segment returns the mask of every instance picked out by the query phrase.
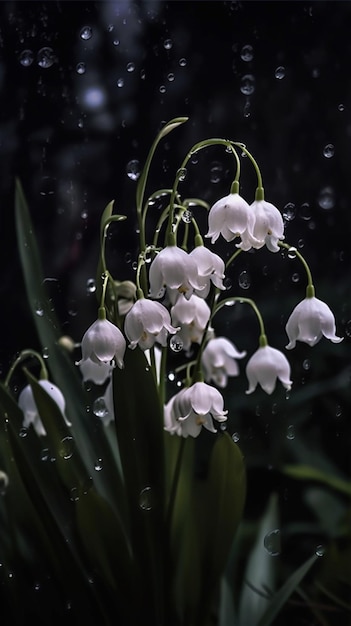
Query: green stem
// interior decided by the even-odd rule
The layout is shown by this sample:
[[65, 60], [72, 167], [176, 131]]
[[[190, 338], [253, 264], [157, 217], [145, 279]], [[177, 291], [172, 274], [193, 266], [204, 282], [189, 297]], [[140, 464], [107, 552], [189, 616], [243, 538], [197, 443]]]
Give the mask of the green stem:
[[249, 304], [252, 308], [256, 315], [259, 324], [260, 330], [260, 335], [259, 342], [261, 347], [267, 346], [267, 339], [263, 319], [261, 314], [256, 304], [253, 300], [249, 298], [237, 297], [231, 297], [223, 300], [218, 303], [215, 307], [213, 314], [213, 317], [220, 310], [225, 306], [227, 306], [236, 302]]
[[186, 438], [181, 436], [181, 440], [180, 443], [173, 476], [170, 494], [166, 516], [166, 528], [170, 534], [172, 520], [176, 497], [181, 467], [184, 451], [185, 446]]
[[[249, 158], [255, 169], [257, 177], [257, 188], [263, 190], [262, 176], [261, 175], [260, 169], [257, 162], [249, 151], [247, 150], [245, 145], [241, 143], [237, 142], [233, 142], [235, 146], [238, 146]], [[264, 199], [262, 198], [255, 198], [258, 199]]]
[[301, 253], [294, 247], [285, 242], [279, 241], [278, 244], [281, 248], [292, 251], [301, 262], [305, 270], [307, 277], [306, 297], [310, 298], [315, 296], [315, 291], [311, 271], [307, 262]]
[[234, 252], [226, 263], [226, 270], [229, 267], [236, 258], [243, 250], [241, 249], [242, 248], [238, 249]]
[[48, 380], [48, 372], [46, 367], [42, 356], [36, 350], [27, 349], [22, 351], [11, 366], [7, 375], [4, 382], [5, 387], [9, 387], [10, 380], [17, 366], [25, 360], [29, 358], [35, 358], [39, 361], [41, 368], [39, 378], [43, 380]]

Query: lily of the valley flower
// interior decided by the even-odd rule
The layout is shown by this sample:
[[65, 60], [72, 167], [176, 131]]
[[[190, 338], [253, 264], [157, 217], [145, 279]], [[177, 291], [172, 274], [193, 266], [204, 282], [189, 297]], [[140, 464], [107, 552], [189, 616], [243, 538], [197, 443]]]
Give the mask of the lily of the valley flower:
[[254, 217], [253, 213], [250, 209], [249, 204], [237, 193], [231, 193], [220, 199], [211, 207], [208, 218], [208, 222], [209, 228], [206, 237], [211, 238], [211, 242], [215, 243], [219, 236], [221, 234], [228, 243], [235, 238], [247, 232], [251, 233], [254, 225]]
[[266, 245], [271, 252], [275, 252], [279, 251], [278, 241], [284, 238], [284, 223], [280, 211], [272, 204], [263, 199], [255, 200], [250, 206], [250, 210], [254, 218], [253, 230], [248, 230], [242, 234], [242, 242], [236, 246], [246, 251], [252, 248], [258, 249]]
[[312, 347], [321, 339], [323, 335], [334, 343], [340, 343], [344, 338], [336, 336], [336, 327], [334, 315], [327, 304], [313, 296], [314, 297], [307, 297], [297, 305], [291, 314], [286, 325], [286, 332], [289, 339], [289, 343], [286, 347], [288, 350], [294, 348], [297, 340], [306, 343]]
[[239, 352], [233, 343], [224, 337], [216, 337], [209, 340], [204, 349], [201, 360], [205, 379], [208, 383], [212, 380], [218, 387], [224, 388], [227, 384], [228, 376], [237, 376], [239, 373], [239, 368], [236, 359], [241, 359], [246, 355], [246, 351]]
[[279, 350], [266, 345], [260, 346], [247, 363], [246, 372], [249, 384], [249, 388], [245, 393], [250, 394], [255, 390], [258, 383], [267, 394], [271, 394], [275, 388], [277, 377], [286, 389], [290, 390], [292, 383], [290, 379], [290, 365], [284, 354]]
[[[36, 403], [33, 394], [31, 386], [27, 385], [21, 392], [18, 399], [18, 404], [24, 414], [23, 427], [27, 429], [31, 424], [39, 436], [46, 436], [46, 431], [40, 417]], [[60, 410], [68, 426], [72, 426], [65, 414], [65, 400], [63, 395], [59, 388], [51, 382], [47, 380], [38, 380], [39, 384], [55, 402]]]
[[125, 333], [130, 342], [129, 346], [132, 350], [138, 345], [143, 350], [150, 349], [156, 341], [163, 346], [166, 345], [168, 334], [175, 334], [179, 329], [172, 326], [169, 312], [161, 303], [144, 298], [140, 298], [126, 315], [124, 327]]
[[224, 410], [224, 403], [222, 395], [218, 390], [204, 382], [197, 382], [187, 388], [183, 389], [174, 396], [169, 402], [165, 410], [165, 429], [172, 433], [179, 434], [184, 437], [192, 436], [197, 437], [200, 433], [203, 426], [211, 432], [216, 433], [213, 421], [223, 422], [227, 420], [227, 411]]
[[181, 340], [185, 351], [189, 350], [192, 343], [201, 343], [202, 338], [210, 316], [210, 309], [206, 301], [195, 294], [188, 300], [181, 294], [171, 309], [171, 318], [174, 326], [180, 326], [180, 330], [177, 335]]
[[223, 259], [218, 255], [214, 253], [203, 245], [199, 245], [192, 250], [189, 255], [191, 258], [195, 260], [198, 272], [199, 280], [203, 283], [204, 287], [201, 291], [195, 289], [195, 293], [202, 298], [206, 298], [209, 293], [211, 282], [218, 288], [222, 290], [225, 289], [223, 284], [225, 265]]
[[157, 254], [151, 264], [149, 273], [150, 291], [150, 297], [156, 299], [162, 297], [166, 286], [169, 291], [171, 302], [175, 301], [174, 291], [184, 294], [186, 298], [190, 298], [195, 289], [200, 290], [204, 287], [198, 277], [197, 266], [195, 260], [191, 258], [189, 254], [175, 245], [168, 245]]
[[80, 361], [79, 364], [80, 371], [84, 382], [91, 381], [97, 385], [102, 385], [107, 379], [110, 375], [114, 367], [109, 363], [102, 363], [104, 362], [97, 363], [89, 358], [88, 359]]
[[78, 365], [82, 365], [85, 361], [89, 359], [98, 364], [103, 364], [110, 363], [114, 358], [119, 368], [123, 368], [123, 360], [126, 347], [126, 341], [121, 331], [116, 326], [106, 319], [98, 319], [88, 328], [83, 337], [81, 345], [82, 353], [82, 358]]

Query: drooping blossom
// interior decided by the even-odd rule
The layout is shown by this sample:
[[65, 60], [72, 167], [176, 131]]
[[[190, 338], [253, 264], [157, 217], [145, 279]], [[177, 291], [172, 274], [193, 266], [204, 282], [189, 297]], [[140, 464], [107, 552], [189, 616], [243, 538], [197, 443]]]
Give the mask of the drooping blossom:
[[102, 362], [97, 363], [91, 359], [87, 358], [89, 359], [83, 360], [78, 363], [82, 377], [84, 382], [91, 381], [97, 385], [102, 385], [108, 378], [110, 376], [114, 366], [110, 363], [106, 363]]
[[211, 238], [211, 242], [215, 243], [221, 234], [228, 243], [237, 237], [243, 237], [243, 234], [247, 232], [251, 233], [254, 225], [254, 217], [253, 213], [250, 209], [249, 204], [237, 193], [230, 193], [230, 194], [218, 200], [211, 208], [208, 217], [208, 222], [209, 228], [206, 237]]
[[182, 249], [174, 245], [169, 245], [160, 251], [151, 263], [149, 274], [150, 290], [150, 298], [157, 299], [162, 297], [166, 287], [172, 304], [179, 293], [184, 294], [185, 298], [190, 298], [195, 289], [200, 290], [204, 287], [199, 279], [197, 267], [195, 260], [186, 252]]
[[289, 339], [289, 343], [285, 348], [290, 349], [295, 347], [297, 341], [304, 342], [313, 347], [323, 336], [335, 343], [341, 342], [344, 338], [336, 336], [336, 327], [334, 315], [327, 304], [313, 296], [314, 297], [307, 297], [296, 306], [290, 316], [286, 325], [286, 332]]
[[214, 337], [208, 341], [204, 349], [201, 360], [202, 365], [206, 382], [212, 381], [219, 387], [223, 388], [227, 385], [228, 377], [239, 375], [239, 368], [236, 359], [241, 359], [246, 355], [246, 351], [239, 352], [233, 343], [224, 337]]
[[78, 365], [89, 359], [98, 364], [105, 364], [115, 360], [119, 368], [123, 368], [123, 360], [126, 347], [126, 341], [120, 329], [106, 319], [98, 319], [88, 328], [83, 337], [81, 345], [82, 353], [82, 358]]
[[169, 312], [161, 303], [144, 298], [141, 298], [135, 302], [133, 306], [127, 314], [125, 319], [124, 330], [127, 337], [130, 343], [129, 346], [132, 350], [138, 345], [143, 350], [150, 349], [156, 341], [163, 346], [166, 345], [168, 334], [175, 334], [179, 329], [172, 326]]
[[210, 317], [210, 309], [206, 301], [202, 298], [194, 294], [188, 301], [183, 294], [179, 296], [176, 302], [171, 309], [171, 317], [173, 325], [181, 328], [177, 334], [182, 342], [185, 351], [189, 351], [192, 343], [201, 343], [203, 335]]
[[258, 249], [266, 245], [271, 252], [275, 252], [279, 251], [278, 241], [284, 239], [284, 224], [282, 216], [279, 210], [272, 204], [262, 199], [263, 200], [256, 200], [249, 206], [254, 219], [253, 228], [245, 231], [241, 236], [242, 240], [240, 244], [236, 246], [247, 252], [252, 248]]
[[219, 289], [224, 290], [223, 280], [225, 277], [224, 270], [225, 272], [225, 265], [223, 260], [221, 257], [210, 250], [203, 245], [199, 245], [192, 250], [189, 255], [191, 258], [195, 260], [198, 272], [199, 279], [204, 286], [204, 288], [200, 290], [195, 290], [195, 294], [203, 298], [208, 296], [211, 284], [212, 283]]
[[256, 388], [257, 384], [260, 384], [262, 388], [267, 394], [271, 394], [274, 390], [276, 385], [276, 380], [279, 379], [284, 387], [289, 391], [293, 382], [290, 379], [290, 365], [287, 359], [283, 353], [277, 349], [267, 346], [260, 346], [257, 350], [251, 357], [248, 362], [246, 368], [246, 373], [249, 384], [249, 389], [245, 392], [250, 395]]
[[[23, 427], [27, 429], [31, 424], [39, 436], [46, 436], [46, 431], [43, 424], [36, 404], [31, 386], [27, 385], [21, 392], [18, 399], [18, 405], [24, 414]], [[59, 388], [51, 382], [43, 379], [38, 381], [40, 386], [44, 389], [49, 396], [54, 400], [62, 414], [68, 426], [72, 426], [65, 414], [65, 399]]]
[[211, 432], [216, 433], [213, 422], [215, 420], [221, 423], [227, 420], [227, 411], [224, 410], [224, 403], [222, 395], [218, 390], [204, 382], [197, 382], [189, 387], [183, 389], [172, 398], [166, 406], [165, 411], [165, 430], [168, 430], [171, 434], [175, 433], [184, 437], [192, 436], [197, 437], [200, 433], [203, 426]]

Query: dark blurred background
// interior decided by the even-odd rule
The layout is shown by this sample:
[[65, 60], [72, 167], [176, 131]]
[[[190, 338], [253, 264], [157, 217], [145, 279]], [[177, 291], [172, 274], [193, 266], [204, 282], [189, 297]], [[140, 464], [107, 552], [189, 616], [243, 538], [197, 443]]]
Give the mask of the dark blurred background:
[[[313, 349], [301, 343], [289, 355], [295, 387], [287, 400], [279, 386], [271, 398], [258, 390], [254, 396], [245, 397], [246, 378], [231, 380], [226, 393], [231, 414], [230, 429], [238, 437], [252, 472], [249, 479], [279, 490], [290, 519], [305, 505], [310, 515], [314, 505], [273, 472], [283, 459], [313, 462], [349, 475], [351, 310], [350, 288], [351, 38], [351, 2], [117, 1], [103, 2], [2, 2], [0, 6], [0, 146], [1, 320], [0, 361], [3, 374], [19, 349], [39, 346], [26, 297], [17, 249], [13, 215], [15, 176], [22, 181], [40, 247], [45, 281], [64, 331], [77, 341], [96, 315], [94, 288], [98, 250], [98, 233], [100, 214], [111, 198], [116, 200], [116, 210], [131, 217], [126, 227], [111, 227], [108, 248], [116, 279], [133, 278], [136, 249], [134, 203], [137, 177], [154, 137], [164, 122], [178, 116], [189, 116], [189, 121], [162, 141], [153, 163], [148, 190], [170, 186], [185, 154], [194, 143], [207, 137], [223, 137], [243, 141], [261, 166], [267, 198], [284, 213], [287, 241], [301, 250], [311, 267], [319, 299], [326, 300], [336, 316], [338, 334], [346, 338], [337, 346], [324, 339]], [[287, 342], [284, 327], [292, 308], [305, 296], [305, 275], [299, 262], [263, 251], [242, 255], [229, 273], [234, 293], [256, 299], [264, 315], [271, 344], [282, 350]], [[182, 188], [188, 196], [199, 196], [211, 203], [228, 193], [233, 176], [233, 161], [222, 148], [206, 149], [190, 167]], [[237, 307], [219, 314], [215, 330], [227, 333], [240, 349], [252, 353], [257, 347], [257, 325], [250, 313]], [[254, 198], [255, 180], [253, 169], [242, 161], [242, 193], [250, 203]], [[262, 509], [268, 490], [249, 490], [248, 511]], [[215, 249], [228, 256], [233, 247], [219, 241]]]

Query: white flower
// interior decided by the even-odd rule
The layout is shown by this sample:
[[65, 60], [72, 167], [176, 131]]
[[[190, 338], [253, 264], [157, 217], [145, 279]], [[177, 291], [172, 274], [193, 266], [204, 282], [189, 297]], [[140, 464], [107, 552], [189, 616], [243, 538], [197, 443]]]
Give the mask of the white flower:
[[114, 358], [119, 368], [123, 368], [123, 359], [126, 347], [126, 341], [121, 331], [113, 324], [106, 319], [98, 319], [88, 328], [83, 337], [81, 345], [82, 353], [82, 360], [77, 364], [81, 366], [83, 362], [89, 359], [98, 364], [105, 363], [110, 363]]
[[253, 213], [250, 209], [249, 204], [237, 193], [232, 193], [222, 198], [215, 203], [210, 210], [208, 217], [209, 230], [205, 237], [211, 238], [211, 242], [215, 243], [219, 236], [221, 234], [228, 243], [236, 237], [241, 236], [248, 230], [251, 234], [254, 223], [254, 217]]
[[177, 335], [181, 340], [185, 351], [189, 350], [192, 342], [200, 344], [210, 316], [210, 308], [205, 300], [194, 294], [188, 301], [183, 294], [179, 296], [176, 302], [171, 309], [171, 318], [174, 326], [180, 326], [180, 330]]
[[[32, 390], [31, 386], [27, 385], [21, 392], [18, 399], [18, 405], [24, 414], [23, 427], [28, 429], [31, 423], [39, 436], [46, 436], [46, 431], [39, 414]], [[38, 381], [40, 385], [55, 402], [62, 414], [66, 422], [67, 426], [71, 426], [71, 424], [66, 417], [65, 412], [65, 400], [63, 395], [59, 388], [51, 382], [43, 379]]]
[[271, 252], [275, 252], [279, 251], [278, 240], [284, 239], [284, 224], [282, 216], [278, 209], [272, 204], [262, 199], [263, 200], [256, 200], [250, 205], [250, 209], [253, 215], [254, 219], [253, 229], [245, 231], [242, 235], [242, 242], [236, 246], [246, 251], [252, 247], [258, 249], [266, 245]]
[[198, 272], [196, 262], [182, 249], [174, 245], [169, 245], [159, 252], [152, 262], [150, 268], [149, 274], [150, 288], [150, 298], [157, 298], [162, 297], [166, 286], [170, 292], [170, 297], [174, 302], [174, 296], [172, 299], [172, 292], [176, 291], [184, 294], [188, 299], [192, 294], [194, 289], [201, 290], [203, 286], [198, 276]]
[[162, 304], [145, 298], [140, 298], [126, 315], [124, 327], [125, 333], [130, 342], [129, 347], [133, 349], [138, 345], [143, 350], [150, 349], [156, 341], [165, 347], [168, 334], [175, 334], [178, 329], [172, 326], [169, 312]]
[[313, 347], [321, 339], [323, 335], [334, 343], [342, 342], [343, 338], [336, 336], [336, 326], [334, 317], [332, 312], [327, 304], [313, 296], [314, 297], [307, 297], [297, 305], [291, 314], [286, 325], [286, 332], [289, 339], [289, 343], [285, 348], [290, 349], [295, 348], [296, 340], [304, 342]]
[[247, 363], [246, 372], [249, 384], [249, 389], [245, 392], [248, 394], [252, 393], [256, 388], [258, 382], [267, 394], [271, 394], [274, 391], [277, 377], [286, 389], [290, 390], [292, 383], [290, 379], [290, 365], [284, 354], [280, 351], [267, 345], [259, 348], [252, 356]]
[[208, 383], [212, 380], [217, 386], [224, 388], [227, 384], [228, 376], [237, 376], [239, 373], [239, 368], [236, 359], [242, 358], [246, 355], [246, 351], [239, 352], [233, 343], [224, 337], [218, 337], [209, 340], [204, 349], [201, 360], [204, 372], [205, 379]]
[[169, 402], [165, 409], [165, 429], [172, 433], [180, 434], [184, 437], [192, 436], [197, 437], [200, 433], [203, 426], [211, 432], [216, 433], [213, 423], [213, 419], [219, 422], [223, 422], [227, 420], [227, 411], [224, 410], [224, 403], [223, 398], [219, 391], [213, 387], [203, 382], [197, 382], [187, 388], [183, 389], [174, 396]]
[[98, 364], [89, 358], [85, 360], [78, 363], [84, 382], [91, 381], [97, 385], [100, 385], [104, 383], [110, 375], [114, 367], [109, 363], [100, 362]]
[[218, 255], [214, 253], [204, 246], [202, 245], [198, 245], [192, 250], [189, 255], [191, 258], [195, 260], [200, 280], [205, 287], [201, 290], [195, 290], [195, 293], [202, 298], [207, 298], [209, 291], [211, 282], [218, 288], [223, 290], [225, 288], [223, 284], [225, 265], [223, 259]]

